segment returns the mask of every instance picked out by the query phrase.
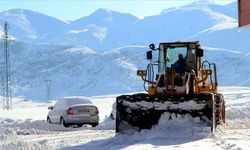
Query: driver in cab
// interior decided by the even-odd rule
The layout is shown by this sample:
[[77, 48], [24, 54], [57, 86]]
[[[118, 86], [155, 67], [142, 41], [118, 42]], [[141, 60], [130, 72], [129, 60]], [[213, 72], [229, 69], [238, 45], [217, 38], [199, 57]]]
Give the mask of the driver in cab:
[[185, 59], [184, 59], [182, 54], [179, 54], [178, 56], [178, 60], [173, 64], [172, 65], [172, 66], [174, 69], [176, 73], [180, 74], [184, 74], [185, 72], [185, 66], [186, 62], [185, 64]]

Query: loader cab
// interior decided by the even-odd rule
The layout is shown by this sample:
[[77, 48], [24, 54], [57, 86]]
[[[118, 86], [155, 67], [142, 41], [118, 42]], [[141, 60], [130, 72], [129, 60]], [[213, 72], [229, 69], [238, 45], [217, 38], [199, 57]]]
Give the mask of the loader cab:
[[199, 43], [197, 42], [174, 42], [172, 43], [160, 43], [159, 47], [158, 66], [158, 73], [165, 73], [166, 69], [169, 68], [174, 68], [179, 59], [179, 56], [182, 55], [185, 62], [184, 65], [184, 71], [187, 72], [191, 72], [191, 70], [194, 70], [197, 74], [198, 66], [198, 60], [199, 62], [198, 56], [198, 54], [200, 58], [203, 53], [199, 51], [199, 55], [197, 52], [198, 52], [197, 49], [199, 45]]

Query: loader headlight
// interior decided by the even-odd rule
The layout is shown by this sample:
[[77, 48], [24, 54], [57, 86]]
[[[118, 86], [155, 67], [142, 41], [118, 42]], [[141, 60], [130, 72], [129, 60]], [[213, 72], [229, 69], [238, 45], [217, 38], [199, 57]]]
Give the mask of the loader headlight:
[[147, 72], [146, 70], [137, 70], [137, 76], [146, 76]]

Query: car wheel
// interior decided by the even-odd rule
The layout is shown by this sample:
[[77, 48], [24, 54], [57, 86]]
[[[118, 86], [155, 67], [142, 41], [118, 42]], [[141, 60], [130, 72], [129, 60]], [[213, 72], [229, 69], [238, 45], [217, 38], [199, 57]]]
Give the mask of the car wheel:
[[79, 128], [83, 126], [83, 124], [77, 124], [78, 129]]
[[51, 121], [49, 117], [47, 117], [47, 122], [50, 123], [51, 123]]
[[92, 125], [92, 127], [96, 127], [99, 123], [94, 123], [90, 125]]
[[111, 113], [110, 116], [111, 119], [114, 120], [115, 120], [113, 113]]
[[64, 126], [65, 127], [69, 127], [69, 126], [65, 121], [62, 116], [60, 119], [60, 123], [59, 124]]

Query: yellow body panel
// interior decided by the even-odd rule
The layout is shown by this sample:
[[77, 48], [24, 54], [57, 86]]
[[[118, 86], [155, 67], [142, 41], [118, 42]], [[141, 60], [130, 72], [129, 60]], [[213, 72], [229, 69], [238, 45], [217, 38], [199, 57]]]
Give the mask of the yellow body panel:
[[148, 94], [151, 95], [156, 95], [156, 87], [150, 86], [148, 86]]
[[205, 87], [201, 86], [198, 86], [198, 93], [209, 92], [211, 92], [211, 88], [210, 85], [208, 86], [203, 86]]

